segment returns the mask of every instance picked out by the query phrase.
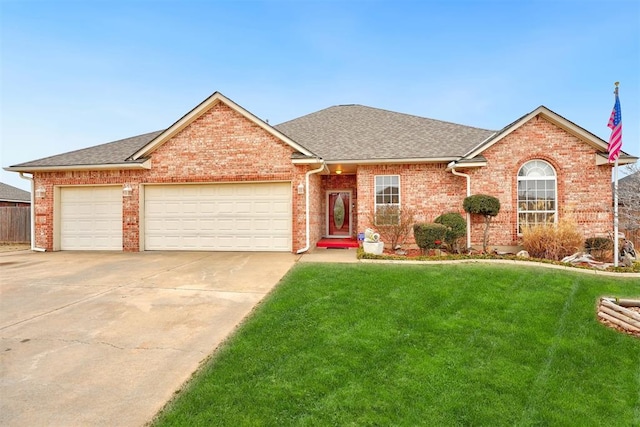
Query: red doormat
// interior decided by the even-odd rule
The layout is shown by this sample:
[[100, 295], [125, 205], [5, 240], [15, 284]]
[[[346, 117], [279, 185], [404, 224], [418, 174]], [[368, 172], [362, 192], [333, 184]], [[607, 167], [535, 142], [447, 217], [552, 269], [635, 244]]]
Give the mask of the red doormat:
[[323, 238], [317, 243], [316, 247], [333, 248], [358, 248], [360, 243], [354, 238]]

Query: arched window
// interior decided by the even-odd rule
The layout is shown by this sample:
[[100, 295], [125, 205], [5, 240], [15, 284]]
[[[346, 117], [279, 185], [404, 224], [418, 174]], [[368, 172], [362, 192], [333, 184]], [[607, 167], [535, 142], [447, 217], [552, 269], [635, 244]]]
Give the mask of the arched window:
[[518, 210], [518, 233], [520, 234], [528, 227], [541, 224], [553, 224], [557, 222], [557, 182], [555, 170], [550, 164], [542, 160], [533, 160], [524, 164], [519, 170], [517, 179], [518, 189], [518, 198], [517, 202]]

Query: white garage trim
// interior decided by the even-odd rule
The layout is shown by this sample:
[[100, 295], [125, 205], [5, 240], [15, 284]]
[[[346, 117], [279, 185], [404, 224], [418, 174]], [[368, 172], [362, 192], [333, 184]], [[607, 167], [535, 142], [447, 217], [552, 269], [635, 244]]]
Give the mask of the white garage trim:
[[287, 182], [263, 183], [186, 184], [164, 185], [146, 185], [144, 191], [144, 250], [198, 250], [221, 251], [291, 251], [292, 243], [291, 183]]
[[58, 212], [57, 231], [59, 238], [59, 246], [55, 249], [66, 250], [122, 250], [123, 235], [122, 216], [122, 186], [79, 186], [77, 187], [60, 187], [56, 193], [59, 197], [59, 203], [56, 203]]

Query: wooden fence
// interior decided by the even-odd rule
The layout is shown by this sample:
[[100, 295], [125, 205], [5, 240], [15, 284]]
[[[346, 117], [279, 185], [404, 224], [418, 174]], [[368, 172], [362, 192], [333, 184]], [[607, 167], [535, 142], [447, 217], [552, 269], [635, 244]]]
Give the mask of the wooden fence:
[[30, 225], [30, 207], [20, 207], [12, 206], [10, 207], [0, 207], [0, 242], [5, 243], [29, 243], [31, 234]]

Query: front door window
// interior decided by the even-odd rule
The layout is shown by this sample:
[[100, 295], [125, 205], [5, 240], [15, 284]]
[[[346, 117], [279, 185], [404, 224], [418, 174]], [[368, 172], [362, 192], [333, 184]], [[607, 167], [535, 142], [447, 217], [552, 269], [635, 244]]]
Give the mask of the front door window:
[[328, 209], [327, 216], [327, 233], [328, 237], [346, 237], [351, 236], [351, 194], [347, 191], [333, 191], [327, 193], [327, 205]]

